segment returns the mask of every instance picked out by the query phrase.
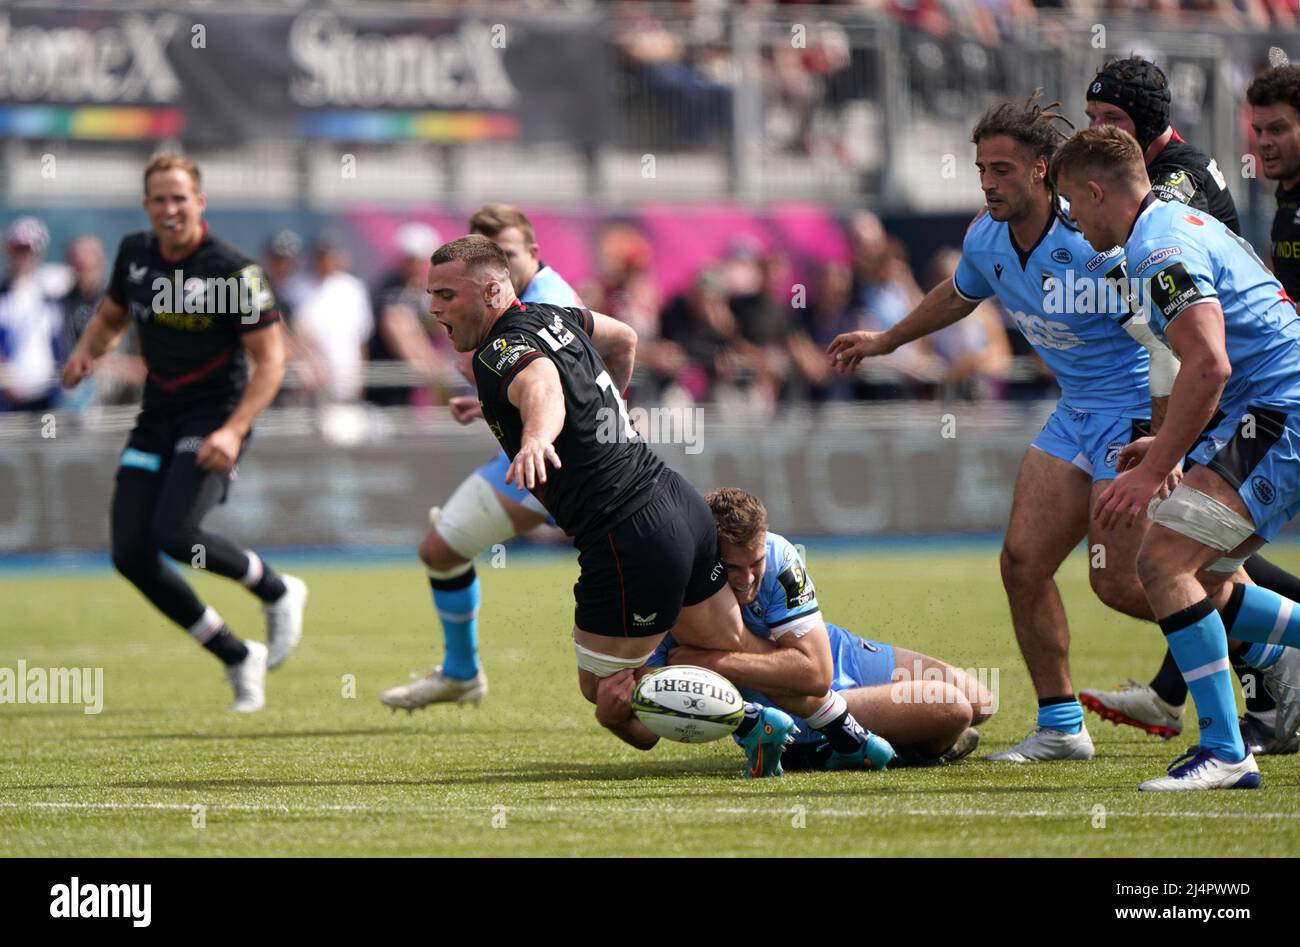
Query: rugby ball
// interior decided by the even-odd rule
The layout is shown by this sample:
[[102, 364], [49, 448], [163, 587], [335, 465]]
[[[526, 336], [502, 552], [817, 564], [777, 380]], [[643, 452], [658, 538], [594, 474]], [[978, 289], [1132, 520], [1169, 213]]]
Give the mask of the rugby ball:
[[642, 677], [634, 691], [632, 699], [632, 711], [651, 731], [663, 738], [684, 743], [698, 743], [711, 741], [730, 735], [742, 721], [744, 714], [744, 702], [737, 688], [724, 678], [711, 670], [691, 665], [674, 665], [655, 670]]

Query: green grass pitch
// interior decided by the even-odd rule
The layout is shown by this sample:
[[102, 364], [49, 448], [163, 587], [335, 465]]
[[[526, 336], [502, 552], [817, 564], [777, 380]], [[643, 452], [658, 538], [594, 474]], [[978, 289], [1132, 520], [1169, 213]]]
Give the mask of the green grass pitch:
[[[306, 637], [295, 657], [268, 678], [268, 709], [245, 718], [227, 713], [230, 693], [219, 665], [156, 614], [124, 580], [106, 572], [63, 576], [10, 573], [0, 577], [0, 666], [103, 666], [105, 706], [97, 717], [67, 705], [0, 704], [0, 852], [27, 856], [424, 855], [1047, 855], [1051, 856], [1296, 855], [1300, 849], [1300, 757], [1263, 758], [1264, 787], [1258, 791], [1146, 795], [1135, 790], [1194, 740], [1194, 732], [1170, 743], [1088, 717], [1099, 755], [1092, 762], [1015, 766], [969, 761], [947, 768], [871, 773], [802, 773], [758, 782], [741, 778], [742, 756], [729, 740], [695, 747], [665, 743], [641, 754], [601, 731], [578, 692], [569, 635], [576, 564], [571, 556], [512, 555], [503, 569], [480, 565], [484, 594], [480, 637], [491, 692], [480, 708], [439, 707], [396, 716], [377, 702], [377, 693], [432, 663], [439, 651], [427, 586], [417, 565], [305, 566], [293, 569], [311, 584]], [[812, 543], [807, 556], [827, 617], [857, 632], [936, 655], [964, 667], [999, 669], [1001, 708], [985, 728], [980, 753], [1008, 745], [1030, 729], [1035, 708], [998, 579], [996, 546], [877, 554]], [[1061, 583], [1073, 627], [1075, 687], [1112, 685], [1131, 676], [1146, 680], [1162, 654], [1158, 630], [1107, 611], [1089, 592], [1082, 552], [1068, 562]], [[261, 638], [261, 615], [253, 599], [230, 583], [199, 575], [197, 586], [239, 634]], [[1275, 550], [1278, 563], [1300, 569], [1300, 548]]]

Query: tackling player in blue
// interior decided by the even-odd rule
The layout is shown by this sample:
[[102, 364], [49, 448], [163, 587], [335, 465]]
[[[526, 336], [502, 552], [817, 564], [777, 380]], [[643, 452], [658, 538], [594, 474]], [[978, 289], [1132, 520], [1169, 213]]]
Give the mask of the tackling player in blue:
[[[986, 207], [969, 227], [955, 278], [938, 286], [907, 317], [886, 332], [852, 332], [837, 337], [827, 349], [840, 372], [852, 371], [866, 357], [881, 355], [962, 319], [987, 297], [996, 296], [1059, 381], [1061, 400], [1021, 462], [1001, 556], [1001, 570], [1016, 636], [1038, 698], [1037, 727], [1023, 742], [986, 757], [993, 761], [1020, 762], [1092, 758], [1094, 750], [1068, 670], [1068, 620], [1053, 575], [1085, 535], [1091, 548], [1104, 547], [1107, 567], [1090, 569], [1091, 586], [1104, 603], [1126, 614], [1150, 620], [1151, 614], [1132, 565], [1146, 523], [1107, 525], [1088, 515], [1091, 504], [1115, 475], [1118, 451], [1145, 431], [1154, 413], [1158, 421], [1177, 363], [1154, 340], [1129, 337], [1139, 326], [1121, 326], [1096, 305], [1084, 312], [1071, 311], [1078, 290], [1095, 283], [1094, 301], [1105, 298], [1099, 289], [1106, 278], [1122, 274], [1119, 249], [1095, 250], [1065, 222], [1047, 179], [1048, 163], [1064, 136], [1055, 124], [1064, 118], [1037, 103], [1038, 91], [1022, 107], [1009, 103], [989, 109], [976, 126], [972, 136]], [[1150, 365], [1146, 346], [1154, 352], [1156, 363]]]
[[[481, 592], [473, 561], [482, 552], [532, 530], [550, 518], [541, 505], [522, 485], [505, 483], [510, 459], [501, 451], [462, 482], [443, 506], [430, 509], [431, 527], [418, 549], [426, 569], [444, 640], [444, 661], [419, 680], [384, 691], [379, 700], [388, 707], [413, 711], [436, 702], [478, 702], [487, 692], [487, 680], [479, 663], [477, 621]], [[519, 210], [508, 204], [488, 203], [469, 218], [468, 231], [488, 237], [505, 253], [512, 285], [521, 302], [545, 303], [563, 307], [581, 306], [577, 294], [557, 271], [542, 262], [531, 221]], [[458, 422], [465, 425], [483, 416], [476, 395], [453, 396], [449, 407]], [[462, 371], [467, 373], [468, 356], [462, 356]]]
[[[996, 697], [970, 675], [937, 659], [857, 636], [823, 619], [813, 582], [797, 549], [782, 536], [768, 530], [766, 510], [758, 497], [738, 488], [723, 488], [705, 496], [716, 522], [728, 583], [739, 604], [747, 634], [738, 653], [680, 646], [669, 633], [646, 664], [647, 668], [679, 663], [708, 667], [737, 684], [747, 702], [770, 706], [774, 695], [785, 698], [807, 691], [817, 673], [810, 653], [778, 646], [782, 639], [826, 636], [833, 661], [832, 689], [841, 693], [854, 718], [870, 722], [872, 734], [868, 742], [872, 768], [882, 768], [890, 761], [883, 740], [897, 751], [891, 765], [923, 765], [952, 762], [969, 754], [980, 742], [976, 727], [996, 711]], [[745, 722], [736, 736], [754, 770], [766, 752], [775, 769], [841, 769], [841, 755], [805, 721], [768, 706]], [[792, 741], [782, 757], [779, 749]]]
[[[1053, 158], [1051, 175], [1087, 240], [1096, 248], [1123, 245], [1131, 276], [1141, 281], [1139, 317], [1182, 359], [1163, 424], [1155, 438], [1143, 438], [1121, 451], [1123, 471], [1096, 501], [1094, 515], [1109, 526], [1135, 523], [1151, 505], [1152, 526], [1142, 542], [1137, 562], [1139, 576], [1169, 648], [1188, 683], [1199, 718], [1200, 742], [1170, 766], [1167, 775], [1140, 784], [1145, 791], [1258, 788], [1261, 774], [1240, 733], [1228, 657], [1227, 635], [1261, 649], [1268, 645], [1300, 646], [1300, 615], [1293, 601], [1261, 587], [1233, 580], [1242, 561], [1271, 539], [1300, 508], [1300, 323], [1293, 302], [1247, 244], [1207, 214], [1158, 200], [1151, 190], [1139, 144], [1123, 130], [1098, 126], [1078, 133]], [[1193, 464], [1169, 498], [1151, 504], [1186, 455]], [[1279, 718], [1296, 714], [1295, 690], [1279, 697]]]

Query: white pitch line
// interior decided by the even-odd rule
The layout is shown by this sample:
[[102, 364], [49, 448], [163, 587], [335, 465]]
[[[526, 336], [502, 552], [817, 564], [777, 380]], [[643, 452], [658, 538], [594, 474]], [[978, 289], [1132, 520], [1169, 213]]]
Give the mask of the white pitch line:
[[[951, 810], [904, 808], [859, 810], [821, 809], [805, 806], [793, 798], [787, 807], [773, 809], [728, 807], [702, 809], [665, 807], [603, 806], [586, 810], [586, 814], [618, 814], [629, 813], [667, 815], [679, 813], [686, 816], [699, 814], [754, 816], [787, 816], [798, 806], [804, 808], [805, 814], [833, 818], [871, 818], [900, 816], [942, 818], [1023, 818], [1092, 819], [1093, 811], [1006, 810], [957, 809]], [[165, 811], [191, 811], [195, 805], [203, 805], [207, 811], [265, 812], [276, 813], [351, 812], [382, 814], [483, 813], [493, 810], [488, 803], [480, 807], [446, 806], [387, 807], [383, 806], [331, 804], [311, 805], [140, 802], [136, 803], [39, 801], [26, 802], [0, 801], [0, 808], [9, 809]], [[1300, 820], [1300, 812], [1164, 812], [1120, 811], [1107, 809], [1104, 814], [1109, 818], [1264, 819]], [[546, 806], [506, 805], [507, 811], [515, 813], [573, 814], [584, 810], [577, 802], [574, 806]]]

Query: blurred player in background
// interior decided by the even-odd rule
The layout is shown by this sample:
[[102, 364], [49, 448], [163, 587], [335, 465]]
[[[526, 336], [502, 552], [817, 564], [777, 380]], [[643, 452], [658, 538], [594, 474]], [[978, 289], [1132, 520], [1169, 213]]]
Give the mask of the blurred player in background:
[[[690, 484], [657, 457], [632, 427], [620, 394], [630, 380], [635, 358], [636, 332], [616, 320], [587, 310], [521, 303], [514, 295], [506, 254], [485, 236], [469, 235], [444, 246], [432, 257], [429, 276], [430, 314], [447, 329], [458, 352], [474, 352], [473, 371], [484, 418], [510, 459], [505, 481], [527, 488], [572, 539], [580, 555], [573, 634], [581, 692], [596, 705], [596, 720], [629, 745], [649, 750], [659, 739], [630, 712], [634, 669], [643, 666], [669, 628], [683, 645], [736, 651], [744, 632], [735, 596], [727, 589], [716, 530], [709, 508]], [[833, 664], [825, 640], [802, 645], [819, 669], [801, 696], [780, 701], [826, 737], [832, 746], [831, 769], [884, 768], [894, 754], [888, 743], [862, 729], [839, 694], [829, 690]], [[780, 775], [779, 750], [795, 727], [788, 714], [749, 703], [737, 734], [747, 741], [751, 776]]]
[[[442, 507], [430, 511], [431, 526], [418, 551], [426, 568], [444, 638], [444, 659], [425, 678], [384, 691], [380, 699], [387, 707], [415, 710], [436, 702], [478, 701], [487, 693], [487, 681], [479, 663], [477, 617], [481, 595], [473, 558], [495, 545], [526, 533], [548, 520], [544, 507], [521, 485], [504, 482], [510, 459], [501, 451], [461, 483]], [[469, 218], [468, 231], [491, 239], [506, 256], [512, 288], [521, 302], [573, 307], [582, 305], [575, 292], [559, 273], [542, 261], [532, 224], [522, 212], [508, 204], [488, 203]], [[452, 415], [463, 425], [483, 416], [476, 396], [468, 395], [451, 398]], [[473, 382], [468, 360], [462, 358], [462, 371]]]
[[[392, 360], [401, 360], [425, 382], [434, 381], [441, 359], [423, 322], [428, 259], [442, 240], [434, 229], [422, 223], [412, 221], [399, 228], [396, 237], [397, 260], [380, 278], [373, 294], [374, 327], [367, 344], [367, 358], [371, 363]], [[382, 406], [411, 404], [412, 389], [402, 386], [385, 386], [369, 385], [364, 392], [367, 401]]]
[[[996, 698], [968, 674], [935, 658], [856, 636], [823, 619], [813, 583], [795, 546], [767, 528], [767, 512], [758, 497], [737, 488], [723, 488], [705, 496], [716, 523], [729, 586], [739, 604], [746, 631], [741, 652], [725, 652], [680, 646], [670, 632], [659, 645], [646, 667], [685, 663], [710, 668], [740, 687], [746, 700], [768, 705], [789, 686], [818, 673], [807, 653], [788, 646], [795, 641], [827, 639], [834, 663], [832, 688], [842, 694], [851, 713], [894, 747], [898, 754], [892, 765], [926, 765], [953, 762], [971, 753], [979, 743], [977, 727], [996, 711]], [[800, 731], [781, 759], [784, 769], [826, 768], [832, 755], [831, 744], [802, 720], [794, 720]]]
[[[232, 710], [249, 713], [263, 708], [265, 671], [282, 663], [300, 640], [307, 589], [301, 580], [274, 572], [256, 553], [201, 527], [204, 516], [226, 496], [255, 418], [273, 400], [285, 372], [279, 313], [258, 267], [235, 248], [211, 235], [203, 218], [206, 201], [197, 164], [181, 155], [159, 154], [145, 167], [143, 205], [153, 230], [129, 234], [121, 242], [106, 295], [65, 364], [62, 381], [71, 388], [93, 372], [96, 360], [111, 350], [134, 319], [148, 373], [141, 412], [119, 463], [111, 515], [112, 555], [114, 564], [156, 607], [222, 661], [236, 696]], [[204, 604], [178, 573], [163, 562], [160, 553], [240, 582], [264, 603], [268, 645], [239, 639], [213, 608]], [[249, 378], [248, 358], [257, 369]]]
[[[1214, 160], [1181, 139], [1169, 125], [1170, 92], [1163, 72], [1151, 62], [1136, 58], [1109, 63], [1089, 87], [1087, 112], [1092, 126], [1107, 125], [1124, 129], [1142, 146], [1153, 193], [1161, 200], [1183, 202], [1214, 217], [1234, 233], [1241, 234], [1235, 206]], [[1113, 691], [1085, 689], [1079, 693], [1082, 704], [1112, 722], [1133, 726], [1168, 739], [1181, 733], [1187, 686], [1171, 652], [1167, 651], [1163, 663], [1149, 685], [1133, 682]], [[1279, 648], [1265, 657], [1262, 664], [1252, 668], [1236, 650], [1230, 657], [1245, 696], [1246, 712], [1240, 722], [1243, 734], [1255, 754], [1291, 754], [1300, 751], [1300, 734], [1279, 730], [1274, 696], [1276, 673], [1271, 664], [1283, 656]], [[1296, 112], [1285, 104], [1287, 73], [1278, 73], [1278, 79], [1252, 85], [1257, 97], [1267, 99], [1263, 116], [1270, 130], [1261, 139], [1261, 153], [1280, 155], [1289, 140], [1295, 147], [1296, 126], [1285, 124]], [[1255, 554], [1243, 565], [1252, 582], [1300, 601], [1300, 579]], [[1274, 222], [1274, 270], [1283, 276], [1294, 261], [1279, 259], [1278, 227], [1285, 198], [1280, 185], [1278, 214]], [[1263, 159], [1265, 177], [1286, 179], [1281, 164]], [[1286, 286], [1294, 299], [1300, 286]], [[1290, 247], [1283, 237], [1281, 251], [1284, 256]], [[1267, 672], [1261, 685], [1256, 671]], [[1290, 66], [1293, 85], [1297, 70]], [[1300, 178], [1300, 166], [1291, 172]]]
[[1132, 565], [1145, 524], [1108, 528], [1089, 516], [1090, 503], [1114, 477], [1118, 451], [1146, 429], [1153, 414], [1161, 413], [1176, 361], [1152, 342], [1159, 363], [1149, 368], [1148, 352], [1129, 334], [1136, 330], [1131, 321], [1122, 329], [1106, 311], [1056, 313], [1047, 305], [1049, 280], [1076, 287], [1087, 279], [1100, 282], [1118, 270], [1119, 250], [1097, 254], [1063, 218], [1047, 179], [1048, 162], [1062, 140], [1058, 114], [1037, 104], [1037, 91], [1023, 107], [1007, 103], [986, 111], [972, 134], [986, 207], [969, 227], [954, 278], [935, 287], [911, 313], [886, 332], [851, 332], [834, 339], [828, 350], [839, 371], [852, 371], [863, 358], [885, 354], [967, 317], [982, 301], [995, 295], [1060, 382], [1061, 401], [1021, 462], [1001, 556], [1001, 570], [1016, 635], [1039, 701], [1036, 728], [1023, 742], [987, 757], [993, 761], [1020, 762], [1091, 758], [1094, 750], [1068, 671], [1068, 621], [1054, 577], [1062, 562], [1086, 535], [1091, 548], [1104, 547], [1108, 568], [1089, 570], [1092, 587], [1102, 601], [1122, 613], [1149, 619], [1151, 613]]
[[[1258, 650], [1278, 645], [1300, 646], [1300, 617], [1293, 601], [1257, 585], [1230, 580], [1245, 558], [1275, 536], [1300, 506], [1300, 372], [1300, 323], [1293, 303], [1246, 242], [1212, 217], [1157, 199], [1150, 187], [1140, 145], [1123, 130], [1103, 126], [1078, 133], [1054, 156], [1051, 173], [1080, 228], [1095, 249], [1122, 244], [1134, 276], [1143, 280], [1143, 308], [1151, 330], [1173, 347], [1182, 363], [1164, 422], [1155, 438], [1146, 437], [1122, 450], [1124, 470], [1095, 502], [1095, 514], [1105, 523], [1133, 522], [1142, 516], [1186, 455], [1194, 462], [1172, 494], [1152, 507], [1152, 525], [1139, 552], [1138, 570], [1153, 611], [1195, 701], [1201, 742], [1169, 767], [1168, 775], [1142, 783], [1147, 792], [1258, 787], [1259, 770], [1239, 731], [1228, 657], [1228, 634]], [[1278, 718], [1292, 732], [1300, 720], [1300, 692], [1289, 687], [1279, 694]]]
[[0, 283], [0, 410], [21, 411], [46, 411], [58, 405], [59, 395], [56, 349], [62, 326], [62, 311], [47, 292], [40, 273], [41, 260], [49, 244], [49, 233], [43, 221], [26, 215], [15, 220], [4, 233], [8, 269]]

